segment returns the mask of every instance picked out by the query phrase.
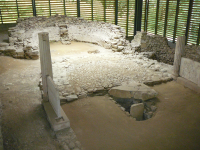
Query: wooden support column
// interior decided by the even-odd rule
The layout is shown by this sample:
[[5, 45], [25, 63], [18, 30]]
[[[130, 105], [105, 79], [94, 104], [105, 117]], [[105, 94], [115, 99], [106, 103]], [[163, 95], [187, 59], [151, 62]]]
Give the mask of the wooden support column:
[[3, 25], [3, 18], [1, 12], [1, 7], [0, 10], [1, 22]]
[[[17, 13], [19, 19], [20, 16], [19, 15], [18, 5], [18, 1], [16, 0]], [[31, 1], [33, 2], [33, 0]], [[33, 8], [33, 4], [32, 5]], [[33, 10], [34, 10], [35, 9], [33, 9]]]
[[63, 0], [64, 13], [65, 17], [66, 15], [66, 7], [65, 0]]
[[136, 35], [136, 31], [141, 31], [141, 27], [142, 13], [142, 7], [143, 1], [141, 0], [136, 0], [135, 3], [135, 13], [134, 28], [134, 35]]
[[174, 27], [173, 38], [173, 43], [175, 43], [176, 34], [177, 26], [178, 16], [179, 12], [179, 8], [180, 0], [177, 0], [176, 12], [175, 19]]
[[127, 0], [127, 10], [126, 23], [126, 35], [128, 38], [128, 29], [129, 15], [129, 0]]
[[106, 0], [104, 0], [104, 22], [106, 22]]
[[43, 99], [46, 101], [48, 101], [48, 95], [47, 88], [48, 90], [47, 83], [47, 76], [49, 76], [53, 79], [52, 67], [51, 56], [50, 50], [49, 37], [49, 33], [47, 32], [42, 32], [38, 34], [39, 40], [40, 59], [41, 69], [42, 77], [43, 93]]
[[185, 36], [179, 36], [177, 39], [175, 51], [174, 60], [174, 65], [173, 63], [174, 69], [174, 76], [177, 77], [179, 76], [180, 67], [181, 63], [181, 57], [184, 55], [185, 51]]
[[163, 37], [166, 37], [167, 24], [168, 16], [169, 2], [169, 0], [166, 1], [166, 6], [165, 19], [164, 30]]
[[145, 24], [144, 29], [145, 27], [144, 31], [147, 32], [148, 19], [148, 15], [149, 5], [149, 0], [146, 0], [146, 4], [145, 13]]
[[115, 25], [119, 24], [118, 23], [118, 0], [115, 0]]
[[191, 18], [192, 9], [193, 5], [193, 0], [190, 0], [188, 14], [187, 21], [186, 30], [186, 34], [185, 32], [186, 39], [185, 43], [187, 44], [188, 38], [189, 29]]
[[33, 16], [36, 16], [36, 11], [35, 0], [32, 0], [32, 6], [33, 12]]
[[80, 0], [77, 0], [77, 17], [80, 17]]
[[199, 45], [200, 39], [200, 25], [199, 23], [199, 27], [197, 40], [197, 45]]
[[157, 35], [158, 22], [159, 8], [159, 4], [160, 0], [157, 0], [156, 14], [155, 28], [155, 35]]
[[51, 17], [51, 5], [50, 0], [49, 1], [49, 11]]
[[94, 17], [93, 12], [93, 0], [91, 0], [91, 10], [92, 20], [93, 22], [93, 15]]

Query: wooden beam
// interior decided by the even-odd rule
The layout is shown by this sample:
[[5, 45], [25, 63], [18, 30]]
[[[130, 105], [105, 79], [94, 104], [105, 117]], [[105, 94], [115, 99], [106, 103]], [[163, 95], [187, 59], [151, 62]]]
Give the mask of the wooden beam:
[[128, 36], [128, 29], [129, 15], [129, 0], [127, 0], [127, 14], [126, 18], [127, 16], [126, 21], [126, 36]]
[[145, 30], [143, 31], [147, 32], [148, 21], [148, 17], [149, 5], [149, 0], [146, 0], [146, 6], [145, 19]]
[[[16, 5], [17, 9], [18, 19], [20, 17], [19, 14], [18, 5], [18, 1], [16, 0]], [[33, 6], [33, 0], [32, 1], [32, 8]], [[33, 15], [34, 13], [34, 8], [33, 10]]]
[[160, 0], [157, 0], [156, 12], [156, 16], [155, 27], [155, 36], [157, 34], [158, 22], [159, 8], [159, 4]]
[[141, 26], [142, 12], [142, 2], [144, 1], [140, 0], [136, 0], [135, 3], [135, 12], [134, 27], [134, 35], [136, 35], [136, 31], [141, 31]]
[[77, 17], [80, 17], [80, 0], [77, 0]]
[[199, 45], [200, 41], [200, 25], [199, 23], [199, 27], [197, 40], [197, 45]]
[[106, 22], [106, 0], [104, 0], [104, 22]]
[[91, 0], [91, 10], [92, 20], [93, 22], [93, 0]]
[[51, 17], [51, 5], [50, 0], [49, 1], [49, 13]]
[[168, 18], [168, 14], [169, 4], [169, 0], [166, 1], [166, 6], [165, 19], [164, 30], [163, 37], [166, 37], [167, 24]]
[[174, 27], [173, 38], [173, 43], [175, 43], [176, 34], [177, 26], [178, 16], [179, 12], [179, 8], [180, 0], [177, 0], [176, 12], [175, 19]]
[[188, 38], [189, 28], [191, 19], [191, 15], [193, 4], [193, 0], [190, 0], [189, 7], [187, 20], [186, 31], [185, 33], [186, 39], [185, 43], [187, 44]]
[[119, 24], [118, 23], [118, 0], [115, 0], [115, 25]]
[[65, 17], [66, 15], [66, 6], [65, 8], [66, 4], [65, 6], [65, 0], [63, 0], [64, 13]]
[[1, 22], [3, 25], [3, 18], [1, 12], [1, 7], [0, 10]]

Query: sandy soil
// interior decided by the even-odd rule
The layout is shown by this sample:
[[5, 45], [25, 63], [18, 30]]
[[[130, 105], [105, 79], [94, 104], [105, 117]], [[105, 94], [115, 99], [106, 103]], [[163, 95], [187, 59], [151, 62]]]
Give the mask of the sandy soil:
[[25, 150], [32, 149], [30, 150], [43, 149], [48, 150], [50, 149], [55, 150], [60, 149], [60, 145], [56, 141], [54, 133], [51, 131], [50, 126], [47, 120], [46, 121], [46, 116], [41, 104], [41, 98], [39, 89], [37, 85], [40, 77], [40, 73], [39, 60], [34, 61], [30, 60], [18, 60], [8, 57], [4, 57], [0, 56], [0, 67], [1, 65], [0, 74], [0, 99], [3, 106], [2, 128], [2, 132], [4, 141], [4, 150]]
[[174, 82], [155, 86], [152, 88], [159, 92], [157, 103], [157, 111], [154, 117], [145, 121], [136, 121], [130, 117], [127, 116], [120, 108], [120, 107], [110, 100], [108, 96], [92, 97], [79, 100], [63, 105], [62, 107], [68, 116], [71, 122], [71, 125], [83, 146], [88, 150], [111, 150], [109, 149], [118, 150], [129, 150], [133, 149], [152, 150], [158, 149], [159, 150], [180, 150], [193, 149], [195, 150], [200, 149], [200, 142], [199, 144], [200, 136], [200, 111], [199, 113], [200, 105], [200, 95]]

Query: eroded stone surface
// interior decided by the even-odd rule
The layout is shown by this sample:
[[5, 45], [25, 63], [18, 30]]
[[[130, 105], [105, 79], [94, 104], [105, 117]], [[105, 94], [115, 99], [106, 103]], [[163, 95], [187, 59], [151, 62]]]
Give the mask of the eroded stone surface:
[[154, 90], [143, 84], [134, 82], [133, 82], [129, 83], [129, 84], [116, 87], [112, 88], [111, 90], [110, 88], [109, 94], [113, 96], [113, 97], [122, 98], [132, 98], [145, 101], [146, 100], [151, 99], [156, 97], [158, 93]]

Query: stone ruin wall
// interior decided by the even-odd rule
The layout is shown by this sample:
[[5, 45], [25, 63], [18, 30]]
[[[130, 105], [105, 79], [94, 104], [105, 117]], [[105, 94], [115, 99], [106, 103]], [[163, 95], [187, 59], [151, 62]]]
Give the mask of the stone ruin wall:
[[19, 18], [15, 27], [9, 28], [9, 43], [0, 43], [0, 52], [4, 55], [10, 55], [15, 58], [38, 59], [39, 55], [39, 50], [38, 43], [39, 45], [38, 36], [38, 32], [49, 32], [49, 37], [50, 41], [60, 41], [64, 44], [70, 44], [70, 41], [74, 41], [87, 42], [97, 44], [105, 48], [110, 49], [116, 52], [123, 51], [127, 51], [127, 50], [131, 51], [130, 43], [126, 39], [125, 35], [125, 31], [119, 26], [103, 22], [92, 21], [88, 21], [81, 18], [70, 17], [64, 16], [52, 16], [48, 18], [44, 17], [32, 17], [23, 19]]
[[[174, 59], [175, 49], [170, 47], [168, 44], [167, 38], [163, 37], [159, 35], [147, 35], [147, 33], [145, 32], [140, 32], [138, 31], [136, 35], [132, 41], [131, 42], [132, 47], [135, 47], [135, 51], [138, 52], [149, 52], [148, 55], [150, 58], [158, 60], [160, 62], [162, 62], [173, 65]], [[191, 59], [195, 61], [200, 62], [200, 46], [194, 45], [186, 45], [185, 48], [185, 55], [184, 57]]]

